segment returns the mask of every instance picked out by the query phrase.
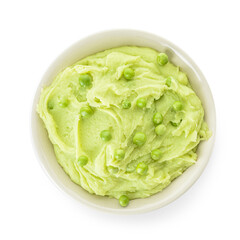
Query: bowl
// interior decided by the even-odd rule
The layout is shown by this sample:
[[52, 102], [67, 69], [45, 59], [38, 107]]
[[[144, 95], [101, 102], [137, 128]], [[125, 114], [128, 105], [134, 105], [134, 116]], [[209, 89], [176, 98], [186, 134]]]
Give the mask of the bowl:
[[[37, 157], [43, 168], [47, 174], [59, 188], [78, 201], [89, 206], [102, 210], [121, 214], [138, 213], [149, 211], [165, 206], [176, 199], [189, 189], [199, 177], [206, 166], [211, 154], [215, 138], [216, 115], [213, 97], [207, 82], [203, 74], [191, 58], [178, 47], [162, 37], [146, 32], [134, 30], [111, 30], [94, 34], [78, 41], [57, 57], [49, 67], [43, 76], [38, 87], [33, 101], [31, 121], [33, 143]], [[212, 133], [212, 137], [207, 141], [201, 142], [197, 150], [198, 158], [196, 164], [187, 169], [182, 175], [177, 178], [166, 188], [161, 192], [147, 198], [132, 200], [127, 208], [122, 208], [116, 199], [98, 196], [90, 194], [78, 185], [72, 182], [69, 177], [58, 163], [55, 156], [53, 148], [43, 123], [36, 111], [36, 107], [43, 87], [50, 85], [52, 81], [59, 72], [81, 59], [89, 55], [111, 48], [122, 46], [129, 45], [148, 47], [155, 49], [160, 52], [166, 52], [171, 62], [179, 66], [188, 75], [190, 83], [202, 102], [205, 112], [205, 119]]]

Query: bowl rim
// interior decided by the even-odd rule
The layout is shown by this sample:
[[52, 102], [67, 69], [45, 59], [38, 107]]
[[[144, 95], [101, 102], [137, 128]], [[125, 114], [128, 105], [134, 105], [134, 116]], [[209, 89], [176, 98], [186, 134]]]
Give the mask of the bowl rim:
[[[156, 34], [145, 31], [133, 29], [121, 29], [112, 29], [100, 31], [91, 34], [79, 39], [69, 46], [56, 57], [50, 64], [42, 76], [39, 82], [35, 91], [31, 107], [30, 117], [31, 125], [30, 123], [31, 131], [31, 140], [36, 158], [37, 158], [40, 165], [47, 176], [53, 182], [55, 186], [63, 192], [69, 197], [83, 204], [88, 207], [94, 208], [101, 211], [113, 213], [118, 214], [135, 214], [147, 212], [155, 210], [165, 206], [171, 203], [177, 199], [187, 191], [199, 178], [206, 167], [212, 154], [215, 142], [216, 132], [216, 110], [214, 101], [212, 93], [208, 83], [205, 77], [199, 68], [196, 64], [188, 54], [176, 45], [170, 41]], [[113, 32], [121, 32], [122, 34], [127, 33], [133, 33], [146, 35], [146, 36], [158, 39], [160, 41], [167, 43], [173, 50], [177, 52], [187, 60], [187, 62], [191, 64], [193, 70], [198, 74], [200, 79], [204, 82], [206, 88], [207, 88], [212, 107], [212, 113], [211, 117], [213, 120], [213, 125], [211, 129], [212, 132], [210, 149], [206, 160], [192, 180], [179, 192], [172, 197], [167, 199], [161, 205], [157, 202], [153, 204], [149, 207], [136, 208], [132, 209], [130, 208], [124, 208], [124, 210], [104, 207], [85, 200], [84, 198], [79, 199], [74, 192], [69, 189], [65, 187], [61, 180], [55, 175], [50, 172], [47, 167], [43, 162], [40, 156], [36, 138], [37, 138], [36, 133], [34, 133], [34, 115], [36, 112], [36, 105], [38, 102], [39, 98], [37, 93], [42, 90], [42, 81], [46, 78], [47, 74], [53, 67], [55, 63], [63, 56], [72, 49], [76, 47], [79, 43], [88, 39], [93, 38], [100, 35], [107, 34]]]

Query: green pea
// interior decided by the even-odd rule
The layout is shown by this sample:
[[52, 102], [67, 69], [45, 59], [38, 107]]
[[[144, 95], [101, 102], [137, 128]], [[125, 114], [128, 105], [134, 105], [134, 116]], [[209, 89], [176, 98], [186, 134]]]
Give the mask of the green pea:
[[138, 132], [134, 135], [133, 139], [133, 143], [137, 145], [138, 146], [142, 146], [146, 141], [146, 135], [142, 132]]
[[138, 98], [136, 104], [139, 108], [143, 108], [146, 107], [147, 101], [147, 99], [145, 98]]
[[83, 87], [87, 87], [91, 85], [92, 79], [91, 75], [87, 74], [82, 74], [81, 76], [80, 74], [79, 80], [79, 84]]
[[130, 80], [134, 77], [135, 73], [133, 69], [128, 67], [124, 69], [123, 74], [125, 78], [125, 79]]
[[116, 160], [120, 160], [124, 159], [125, 155], [125, 151], [122, 149], [117, 149], [116, 151], [115, 149], [114, 157]]
[[168, 63], [168, 57], [165, 53], [161, 53], [157, 56], [157, 60], [158, 64], [162, 66]]
[[160, 159], [161, 155], [162, 157], [162, 151], [160, 149], [156, 149], [151, 152], [151, 157], [153, 160], [157, 160]]
[[119, 203], [122, 207], [126, 207], [129, 203], [129, 198], [125, 195], [121, 195], [119, 199]]
[[172, 80], [171, 77], [167, 77], [166, 82], [165, 82], [168, 87], [172, 86], [171, 85]]
[[166, 126], [162, 124], [158, 125], [155, 129], [155, 133], [159, 136], [163, 135], [166, 131]]
[[131, 102], [128, 100], [123, 100], [122, 103], [122, 108], [125, 109], [129, 109], [131, 106]]
[[63, 96], [62, 96], [58, 98], [58, 102], [60, 107], [64, 108], [68, 106], [69, 105], [69, 101], [67, 97]]
[[78, 165], [82, 167], [86, 165], [88, 162], [88, 157], [87, 157], [83, 155], [81, 157], [80, 155], [77, 161]]
[[137, 166], [136, 168], [136, 172], [141, 175], [145, 175], [147, 173], [148, 169], [148, 164], [147, 166], [144, 162], [140, 162]]
[[80, 114], [82, 118], [89, 118], [93, 113], [93, 109], [92, 111], [91, 107], [87, 106], [83, 107], [80, 109]]
[[109, 165], [108, 170], [111, 174], [116, 174], [119, 170], [117, 167], [110, 166]]
[[175, 103], [174, 101], [173, 108], [175, 111], [181, 111], [183, 109], [183, 105], [180, 101], [176, 101]]
[[110, 131], [108, 130], [103, 130], [102, 132], [101, 130], [100, 136], [103, 141], [107, 141], [111, 140], [112, 136]]
[[153, 116], [153, 123], [157, 125], [162, 123], [163, 121], [163, 117], [161, 113], [160, 112], [156, 112]]

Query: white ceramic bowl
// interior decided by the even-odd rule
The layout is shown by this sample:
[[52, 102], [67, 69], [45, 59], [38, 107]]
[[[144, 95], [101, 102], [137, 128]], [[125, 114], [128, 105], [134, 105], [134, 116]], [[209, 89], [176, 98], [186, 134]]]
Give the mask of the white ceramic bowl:
[[[44, 75], [37, 89], [32, 108], [32, 129], [33, 141], [37, 157], [49, 177], [55, 182], [57, 186], [69, 195], [79, 201], [87, 205], [103, 210], [118, 213], [135, 213], [144, 212], [159, 208], [175, 200], [187, 190], [199, 177], [203, 171], [210, 157], [214, 142], [215, 136], [215, 129], [216, 121], [214, 101], [209, 87], [205, 78], [192, 59], [179, 48], [170, 42], [163, 38], [149, 33], [133, 30], [112, 30], [95, 34], [85, 38], [77, 42], [71, 46], [55, 59]], [[185, 171], [181, 176], [176, 179], [165, 189], [161, 192], [150, 197], [143, 199], [132, 200], [127, 208], [120, 207], [117, 200], [90, 194], [70, 180], [69, 176], [65, 173], [57, 161], [54, 152], [43, 123], [36, 112], [36, 108], [42, 88], [49, 85], [57, 74], [65, 68], [71, 65], [81, 59], [89, 55], [111, 48], [122, 46], [129, 45], [149, 47], [168, 54], [170, 61], [179, 66], [188, 75], [191, 85], [201, 100], [205, 111], [205, 119], [209, 127], [213, 133], [212, 137], [207, 141], [201, 142], [197, 151], [198, 157], [197, 163]]]

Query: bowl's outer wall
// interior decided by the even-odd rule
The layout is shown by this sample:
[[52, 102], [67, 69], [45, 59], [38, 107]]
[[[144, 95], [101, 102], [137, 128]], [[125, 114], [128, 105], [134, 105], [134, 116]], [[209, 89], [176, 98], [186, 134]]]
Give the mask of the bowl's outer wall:
[[[146, 32], [131, 30], [113, 30], [95, 34], [79, 41], [70, 47], [59, 56], [49, 67], [43, 77], [37, 89], [32, 108], [32, 130], [33, 142], [37, 157], [48, 176], [56, 183], [59, 188], [63, 190], [77, 200], [90, 206], [103, 210], [119, 213], [135, 213], [144, 212], [159, 208], [173, 201], [181, 195], [198, 179], [205, 167], [210, 157], [215, 139], [216, 116], [214, 103], [212, 95], [206, 80], [201, 72], [192, 59], [176, 46], [168, 41], [158, 36]], [[36, 108], [42, 88], [51, 84], [52, 81], [59, 72], [81, 59], [92, 54], [93, 54], [107, 49], [127, 45], [149, 47], [155, 49], [160, 52], [166, 52], [171, 62], [180, 67], [182, 71], [186, 72], [193, 88], [201, 100], [205, 111], [205, 119], [209, 127], [213, 134], [211, 138], [207, 141], [201, 142], [198, 149], [198, 160], [196, 164], [192, 166], [170, 184], [165, 190], [146, 199], [142, 199], [132, 200], [127, 208], [123, 208], [119, 206], [118, 201], [109, 198], [92, 195], [87, 192], [79, 186], [72, 182], [68, 176], [57, 162], [51, 143], [43, 123], [36, 112]]]

